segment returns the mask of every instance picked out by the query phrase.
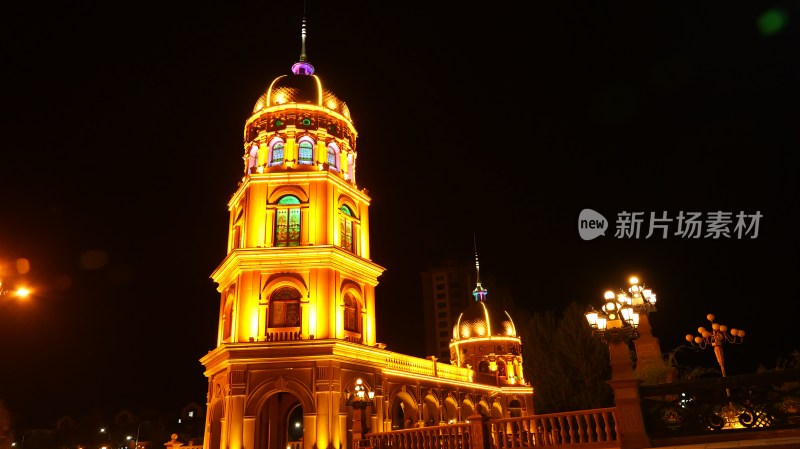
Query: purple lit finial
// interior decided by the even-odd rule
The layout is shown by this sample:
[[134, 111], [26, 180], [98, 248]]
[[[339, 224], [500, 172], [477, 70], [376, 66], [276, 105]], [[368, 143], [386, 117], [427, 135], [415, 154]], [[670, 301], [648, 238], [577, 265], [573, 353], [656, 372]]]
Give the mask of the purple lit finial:
[[307, 61], [305, 42], [306, 38], [306, 18], [304, 17], [302, 21], [301, 38], [301, 53], [299, 61], [294, 64], [291, 69], [293, 74], [300, 75], [313, 75], [315, 70], [313, 66], [309, 63]]

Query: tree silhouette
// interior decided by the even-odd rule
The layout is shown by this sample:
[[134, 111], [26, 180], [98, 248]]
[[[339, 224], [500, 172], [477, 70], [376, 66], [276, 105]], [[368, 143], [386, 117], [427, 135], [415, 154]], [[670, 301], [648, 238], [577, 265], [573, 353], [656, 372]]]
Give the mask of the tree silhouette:
[[583, 310], [574, 301], [564, 309], [559, 317], [552, 310], [525, 316], [521, 329], [525, 373], [534, 388], [534, 407], [537, 414], [551, 413], [607, 407], [613, 406], [613, 391], [606, 381], [610, 379], [610, 368], [608, 348], [604, 343], [594, 336], [585, 318]]
[[14, 440], [13, 425], [13, 418], [11, 412], [6, 407], [4, 401], [0, 400], [0, 449], [10, 449]]

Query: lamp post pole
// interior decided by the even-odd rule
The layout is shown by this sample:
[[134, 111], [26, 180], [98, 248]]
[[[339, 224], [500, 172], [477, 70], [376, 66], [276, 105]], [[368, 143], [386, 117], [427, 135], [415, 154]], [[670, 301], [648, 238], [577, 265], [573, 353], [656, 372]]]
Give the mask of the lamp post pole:
[[134, 449], [139, 449], [138, 442], [139, 442], [140, 432], [141, 426], [144, 424], [149, 423], [149, 421], [143, 421], [142, 423], [141, 421], [137, 427], [137, 432], [135, 440], [135, 444]]
[[[638, 323], [637, 328], [640, 336], [634, 342], [637, 358], [637, 368], [646, 373], [650, 367], [657, 367], [663, 365], [663, 359], [660, 347], [659, 340], [652, 335], [652, 328], [649, 321], [649, 313], [656, 311], [656, 294], [636, 277], [631, 277], [629, 280], [630, 286], [627, 290], [627, 294], [623, 292], [622, 297], [626, 302], [632, 306], [634, 313], [638, 314]], [[666, 379], [658, 379], [663, 382]]]
[[[716, 360], [720, 368], [721, 376], [725, 379], [726, 373], [723, 346], [725, 342], [737, 344], [741, 344], [746, 332], [732, 327], [729, 332], [728, 326], [715, 322], [715, 315], [709, 313], [706, 317], [711, 324], [711, 331], [702, 326], [698, 328], [698, 335], [687, 334], [685, 338], [690, 345], [703, 349], [709, 346], [713, 348]], [[716, 428], [738, 428], [748, 425], [752, 425], [755, 421], [755, 416], [748, 408], [735, 405], [730, 388], [726, 386], [725, 389], [727, 401], [727, 405], [718, 410], [714, 409], [709, 416], [710, 424]]]
[[353, 429], [353, 434], [354, 444], [357, 444], [356, 441], [365, 437], [363, 436], [371, 432], [367, 422], [367, 416], [366, 409], [373, 406], [374, 391], [368, 390], [361, 378], [357, 378], [353, 392], [351, 392], [346, 404], [352, 406], [354, 410], [357, 410], [359, 414], [358, 427]]
[[630, 304], [612, 291], [607, 291], [604, 295], [605, 301], [600, 311], [595, 311], [592, 307], [585, 315], [594, 333], [608, 344], [612, 377], [608, 382], [614, 390], [615, 402], [617, 407], [620, 445], [621, 449], [647, 448], [651, 447], [645, 428], [638, 385], [642, 382], [634, 376], [629, 343], [639, 337], [637, 329], [639, 317]]
[[[723, 344], [726, 342], [737, 344], [741, 344], [745, 335], [745, 331], [740, 329], [733, 328], [729, 331], [727, 326], [715, 322], [715, 315], [708, 313], [707, 318], [711, 324], [711, 329], [710, 331], [703, 327], [698, 328], [698, 335], [687, 334], [685, 338], [692, 346], [703, 349], [709, 346], [713, 348], [716, 360], [720, 368], [722, 377], [726, 377], [725, 363], [723, 349]], [[730, 399], [730, 389], [726, 387], [726, 394]]]

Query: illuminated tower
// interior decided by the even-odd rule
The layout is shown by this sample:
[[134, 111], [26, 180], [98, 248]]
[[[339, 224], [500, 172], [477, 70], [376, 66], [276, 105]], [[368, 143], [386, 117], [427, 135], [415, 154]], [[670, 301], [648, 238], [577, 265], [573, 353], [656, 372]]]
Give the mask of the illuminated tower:
[[[245, 348], [241, 343], [296, 341], [297, 347], [257, 345], [249, 347], [247, 357], [261, 358], [285, 355], [277, 369], [289, 368], [300, 347], [317, 348], [316, 341], [341, 340], [367, 345], [376, 345], [374, 290], [383, 268], [370, 261], [368, 209], [371, 201], [366, 192], [356, 186], [356, 131], [347, 105], [323, 85], [305, 54], [306, 27], [303, 21], [301, 57], [291, 68], [292, 73], [275, 78], [257, 101], [244, 129], [244, 176], [228, 204], [230, 215], [227, 255], [211, 276], [221, 293], [218, 348], [202, 360], [218, 388], [246, 389], [250, 382], [246, 377], [253, 369], [234, 352]], [[237, 439], [252, 438], [245, 429], [220, 429], [216, 430], [231, 437], [221, 447], [253, 447]], [[301, 397], [286, 402], [275, 400], [271, 406], [279, 413], [291, 414], [290, 408], [303, 402]], [[220, 415], [225, 407], [238, 407], [233, 398], [209, 411]], [[208, 391], [212, 399], [230, 397], [223, 392]], [[336, 437], [325, 429], [324, 438]], [[338, 415], [326, 421], [339, 421]], [[275, 440], [268, 436], [271, 448]]]
[[258, 100], [244, 130], [244, 177], [229, 203], [230, 213], [228, 255], [212, 276], [223, 294], [220, 314], [219, 343], [332, 338], [375, 344], [374, 288], [383, 268], [369, 261], [369, 199], [365, 191], [356, 186], [356, 132], [347, 105], [326, 88], [307, 61], [304, 49], [299, 61], [292, 66], [292, 74], [277, 77]]
[[477, 411], [497, 418], [532, 411], [533, 388], [520, 382], [499, 384], [494, 378], [477, 380], [473, 369], [391, 352], [375, 338], [375, 288], [384, 269], [370, 260], [368, 211], [371, 199], [356, 183], [357, 133], [347, 105], [324, 85], [305, 55], [306, 28], [303, 20], [301, 57], [288, 74], [276, 77], [258, 99], [244, 127], [243, 176], [228, 204], [229, 216], [227, 255], [211, 276], [220, 294], [216, 347], [200, 359], [208, 379], [207, 406], [204, 449], [356, 449], [356, 442], [371, 431], [390, 431], [407, 425], [432, 425], [464, 421]]

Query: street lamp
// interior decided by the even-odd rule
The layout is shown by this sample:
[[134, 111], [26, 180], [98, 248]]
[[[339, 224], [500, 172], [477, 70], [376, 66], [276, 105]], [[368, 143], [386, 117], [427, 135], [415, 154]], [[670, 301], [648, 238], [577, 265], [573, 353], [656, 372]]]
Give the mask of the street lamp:
[[633, 307], [630, 302], [631, 298], [627, 297], [623, 294], [618, 295], [611, 291], [606, 291], [604, 295], [604, 303], [600, 311], [597, 311], [591, 306], [585, 314], [587, 320], [595, 334], [600, 336], [603, 341], [608, 341], [612, 342], [633, 340], [639, 336], [637, 329], [639, 322], [639, 313], [635, 312]]
[[[139, 449], [138, 443], [139, 443], [140, 430], [142, 425], [148, 423], [149, 425], [150, 421], [146, 421], [140, 422], [138, 426], [137, 425], [137, 430], [134, 449]], [[130, 437], [128, 437], [129, 441]]]
[[[732, 328], [729, 331], [727, 326], [715, 322], [715, 315], [709, 313], [706, 318], [711, 322], [711, 329], [710, 331], [703, 327], [698, 328], [699, 335], [695, 336], [691, 334], [687, 334], [685, 338], [692, 346], [704, 349], [709, 346], [713, 347], [716, 358], [721, 370], [722, 377], [726, 377], [726, 372], [724, 363], [723, 344], [726, 342], [736, 344], [741, 344], [745, 335], [745, 331], [740, 329]], [[729, 390], [727, 395], [730, 396]]]
[[620, 299], [633, 307], [633, 311], [641, 315], [645, 315], [657, 310], [655, 305], [657, 300], [656, 295], [652, 290], [639, 281], [638, 277], [631, 277], [629, 281], [631, 285], [628, 290], [630, 296], [624, 293], [619, 294]]
[[[711, 331], [702, 326], [698, 328], [698, 335], [687, 334], [685, 337], [688, 343], [697, 348], [704, 349], [709, 346], [713, 347], [716, 359], [720, 367], [722, 378], [726, 377], [726, 373], [724, 361], [723, 346], [725, 342], [736, 344], [742, 344], [746, 331], [734, 328], [728, 329], [727, 325], [715, 323], [715, 315], [709, 313], [706, 317], [711, 323]], [[712, 411], [712, 415], [717, 415], [722, 420], [714, 420], [710, 423], [716, 428], [741, 428], [746, 422], [751, 426], [755, 418], [751, 412], [745, 408], [738, 406], [732, 401], [730, 387], [725, 388], [728, 405]]]
[[[611, 371], [611, 378], [608, 382], [614, 390], [615, 401], [618, 413], [626, 418], [619, 422], [618, 434], [621, 441], [628, 441], [631, 447], [650, 447], [649, 439], [644, 431], [645, 427], [638, 387], [641, 381], [634, 376], [630, 347], [631, 341], [638, 338], [639, 314], [632, 305], [633, 299], [624, 294], [617, 294], [612, 291], [606, 291], [604, 295], [604, 304], [599, 312], [590, 307], [585, 315], [594, 335], [598, 335], [608, 346]], [[636, 306], [645, 307], [641, 303]], [[636, 291], [643, 297], [643, 293]]]
[[30, 290], [25, 287], [18, 287], [12, 290], [10, 290], [6, 287], [2, 278], [0, 278], [0, 297], [9, 295], [14, 296], [18, 298], [23, 299], [27, 298], [30, 294]]
[[350, 394], [347, 400], [346, 405], [352, 406], [355, 410], [359, 410], [360, 422], [359, 437], [363, 437], [363, 435], [368, 434], [370, 430], [367, 424], [366, 413], [366, 407], [374, 407], [373, 398], [374, 400], [374, 391], [368, 390], [362, 379], [358, 377], [355, 384], [354, 389]]
[[107, 436], [107, 438], [110, 442], [111, 437], [110, 432], [110, 430], [104, 427], [102, 428], [100, 428], [99, 432], [102, 434], [106, 434]]

